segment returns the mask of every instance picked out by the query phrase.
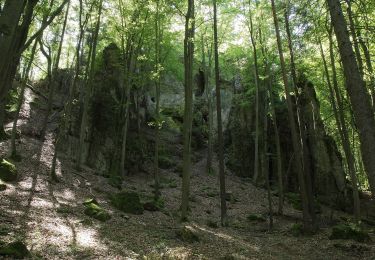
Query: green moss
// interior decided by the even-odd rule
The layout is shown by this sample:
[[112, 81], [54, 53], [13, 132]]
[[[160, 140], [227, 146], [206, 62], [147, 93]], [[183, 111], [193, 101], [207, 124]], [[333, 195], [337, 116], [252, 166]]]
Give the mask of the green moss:
[[4, 236], [8, 235], [11, 231], [11, 228], [4, 224], [0, 224], [0, 236]]
[[152, 200], [143, 204], [143, 206], [144, 210], [149, 211], [159, 211], [164, 208], [164, 200], [160, 197], [155, 201], [156, 200]]
[[346, 224], [341, 224], [337, 225], [332, 228], [332, 232], [329, 238], [333, 240], [334, 239], [343, 239], [350, 240], [350, 239], [354, 240], [358, 242], [366, 242], [370, 241], [370, 238], [367, 232], [360, 227], [360, 226], [356, 224], [350, 223], [349, 224], [345, 223]]
[[85, 214], [98, 220], [104, 222], [110, 219], [111, 218], [110, 214], [100, 207], [97, 203], [95, 199], [89, 199], [91, 200], [86, 200], [84, 203], [85, 207], [84, 214]]
[[7, 185], [0, 180], [0, 191], [5, 191], [7, 189]]
[[294, 224], [290, 227], [289, 232], [294, 236], [301, 236], [303, 233], [303, 224], [299, 223], [296, 223]]
[[0, 179], [4, 181], [16, 181], [18, 176], [16, 166], [8, 161], [4, 159], [3, 158], [0, 164]]
[[260, 214], [251, 214], [247, 216], [247, 220], [249, 221], [256, 222], [265, 222], [266, 220], [266, 218]]
[[184, 226], [176, 232], [177, 237], [183, 241], [185, 242], [194, 243], [192, 242], [197, 242], [200, 240], [198, 235], [191, 227], [185, 226]]
[[21, 259], [26, 258], [31, 256], [30, 252], [29, 251], [24, 243], [20, 241], [17, 241], [13, 242], [1, 247], [0, 250], [0, 255], [7, 256], [12, 258]]
[[134, 192], [124, 191], [122, 191], [118, 193], [111, 196], [110, 199], [113, 206], [122, 211], [126, 213], [135, 214], [143, 214], [144, 209], [139, 197], [138, 193]]

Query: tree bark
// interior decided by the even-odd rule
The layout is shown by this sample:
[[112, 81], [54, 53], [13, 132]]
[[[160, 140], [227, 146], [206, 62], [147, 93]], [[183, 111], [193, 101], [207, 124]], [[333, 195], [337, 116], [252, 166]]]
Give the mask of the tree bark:
[[221, 225], [226, 227], [227, 223], [226, 191], [225, 181], [224, 160], [224, 145], [223, 140], [222, 119], [221, 102], [220, 79], [219, 62], [218, 45], [217, 14], [217, 1], [213, 0], [214, 18], [214, 49], [215, 71], [216, 98], [217, 116], [218, 140], [218, 152], [219, 168], [220, 190], [221, 212]]
[[340, 54], [343, 66], [347, 92], [352, 106], [356, 125], [358, 129], [361, 146], [362, 157], [364, 165], [368, 178], [372, 194], [375, 197], [375, 120], [369, 96], [364, 82], [361, 75], [348, 33], [346, 22], [344, 18], [340, 2], [339, 0], [327, 0], [332, 21], [338, 44]]
[[303, 153], [301, 145], [295, 120], [295, 114], [293, 108], [292, 100], [290, 94], [289, 84], [288, 80], [287, 75], [280, 34], [277, 15], [276, 8], [274, 0], [271, 0], [275, 29], [276, 36], [278, 49], [282, 72], [282, 76], [285, 90], [287, 105], [289, 121], [291, 129], [292, 140], [295, 157], [295, 162], [297, 169], [302, 205], [303, 221], [304, 229], [309, 232], [312, 228], [312, 218], [310, 214], [308, 197], [304, 174], [302, 164], [302, 157]]
[[192, 130], [193, 96], [193, 69], [194, 47], [195, 21], [195, 13], [194, 0], [188, 0], [188, 8], [186, 16], [185, 25], [184, 54], [185, 80], [185, 99], [183, 139], [184, 146], [183, 149], [183, 165], [182, 188], [181, 220], [186, 220], [188, 212], [189, 206], [190, 182], [191, 168], [191, 138]]

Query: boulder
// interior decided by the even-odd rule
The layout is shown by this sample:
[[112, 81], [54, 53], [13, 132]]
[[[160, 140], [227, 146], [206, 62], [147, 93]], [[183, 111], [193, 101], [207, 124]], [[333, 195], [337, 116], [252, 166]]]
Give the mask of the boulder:
[[143, 214], [144, 208], [140, 200], [138, 193], [129, 191], [122, 191], [118, 193], [111, 196], [110, 199], [113, 206], [122, 211], [126, 213], [135, 214], [139, 215]]
[[29, 251], [24, 243], [20, 241], [15, 241], [0, 247], [0, 255], [9, 257], [13, 259], [22, 259], [30, 257], [31, 255]]
[[0, 179], [4, 181], [9, 182], [16, 181], [18, 176], [16, 166], [10, 162], [4, 159], [3, 158], [0, 164]]
[[179, 239], [185, 242], [193, 243], [194, 242], [198, 242], [200, 239], [197, 233], [192, 227], [188, 226], [183, 226], [183, 227], [178, 230], [177, 230], [176, 234]]
[[97, 203], [95, 199], [89, 199], [91, 200], [87, 200], [83, 203], [85, 206], [84, 214], [85, 214], [98, 220], [104, 222], [110, 219], [111, 218], [110, 214], [100, 207]]

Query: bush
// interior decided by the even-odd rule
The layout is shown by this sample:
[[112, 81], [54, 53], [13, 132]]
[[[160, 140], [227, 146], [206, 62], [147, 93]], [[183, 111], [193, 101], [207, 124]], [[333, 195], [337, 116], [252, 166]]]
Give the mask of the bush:
[[334, 239], [343, 239], [350, 240], [350, 239], [354, 240], [358, 242], [366, 242], [370, 241], [370, 237], [367, 232], [363, 230], [360, 226], [356, 224], [350, 223], [349, 224], [345, 223], [346, 224], [341, 224], [337, 225], [332, 228], [332, 232], [329, 238], [333, 240]]

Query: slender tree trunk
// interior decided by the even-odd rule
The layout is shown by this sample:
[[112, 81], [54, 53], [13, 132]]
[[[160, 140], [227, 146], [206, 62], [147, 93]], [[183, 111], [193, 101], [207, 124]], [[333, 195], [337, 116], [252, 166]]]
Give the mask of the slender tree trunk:
[[361, 75], [349, 37], [349, 35], [340, 2], [339, 0], [327, 0], [333, 25], [338, 43], [339, 51], [343, 65], [347, 91], [353, 110], [356, 126], [357, 124], [361, 146], [362, 157], [372, 193], [372, 196], [375, 196], [375, 124], [374, 114], [372, 108], [369, 95], [368, 95], [366, 87]]
[[183, 153], [183, 165], [182, 188], [181, 218], [183, 221], [187, 219], [187, 217], [189, 206], [190, 182], [191, 166], [191, 138], [192, 130], [193, 96], [193, 69], [194, 47], [195, 21], [195, 15], [194, 0], [188, 0], [188, 10], [186, 15], [185, 28], [184, 51], [185, 82], [185, 102], [184, 121], [183, 140], [184, 144]]
[[98, 41], [98, 37], [101, 23], [101, 18], [103, 6], [103, 0], [100, 0], [98, 12], [97, 22], [95, 28], [93, 39], [91, 54], [91, 60], [88, 78], [88, 82], [86, 82], [84, 104], [80, 130], [80, 135], [77, 164], [79, 170], [85, 160], [83, 157], [83, 155], [86, 146], [85, 143], [87, 136], [86, 136], [88, 129], [88, 111], [90, 103], [92, 91], [92, 88], [94, 73], [96, 57], [96, 50]]
[[[342, 124], [346, 124], [340, 118], [335, 99], [334, 92], [331, 82], [327, 64], [322, 45], [321, 40], [319, 40], [320, 53], [322, 57], [324, 71], [326, 75], [328, 88], [329, 90], [332, 108], [335, 116], [337, 129], [340, 135], [341, 141], [343, 145], [346, 161], [347, 162], [349, 175], [352, 181], [353, 191], [354, 216], [357, 222], [360, 220], [360, 205], [358, 189], [358, 185], [357, 176], [355, 170], [354, 157], [352, 151], [351, 153], [350, 145], [346, 139], [345, 141], [345, 136], [342, 129]], [[346, 127], [343, 128], [347, 131]]]
[[299, 182], [303, 213], [303, 222], [304, 228], [307, 232], [312, 229], [312, 218], [310, 214], [308, 197], [304, 174], [302, 164], [302, 158], [303, 153], [301, 145], [299, 138], [297, 127], [295, 120], [295, 114], [293, 108], [292, 100], [290, 94], [289, 84], [288, 80], [287, 75], [280, 34], [275, 4], [274, 0], [271, 0], [275, 29], [278, 49], [282, 72], [284, 86], [285, 90], [288, 112], [289, 121], [291, 129], [292, 140], [295, 157], [295, 164], [297, 168], [298, 178]]
[[310, 150], [308, 144], [308, 135], [307, 130], [305, 126], [305, 118], [304, 114], [301, 110], [301, 105], [299, 99], [297, 84], [297, 76], [294, 55], [291, 32], [289, 24], [289, 2], [287, 2], [287, 6], [284, 13], [286, 33], [287, 33], [288, 45], [290, 56], [290, 60], [292, 80], [292, 85], [293, 85], [296, 97], [296, 103], [297, 116], [299, 124], [300, 136], [300, 142], [302, 146], [303, 158], [303, 163], [302, 163], [305, 181], [307, 194], [308, 203], [310, 214], [312, 221], [313, 229], [317, 228], [316, 223], [316, 216], [314, 206], [313, 183], [312, 163], [311, 161]]
[[359, 42], [365, 57], [365, 60], [367, 69], [369, 76], [370, 81], [369, 85], [371, 94], [373, 111], [374, 109], [375, 111], [375, 77], [374, 70], [372, 64], [371, 55], [369, 51], [369, 49], [366, 44], [362, 37], [360, 29], [358, 29], [357, 33]]
[[254, 33], [251, 9], [249, 13], [250, 27], [250, 36], [253, 50], [254, 62], [254, 74], [255, 78], [254, 80], [256, 93], [255, 91], [255, 131], [254, 152], [254, 166], [253, 181], [256, 185], [259, 175], [259, 141], [260, 129], [259, 124], [260, 126], [259, 119], [259, 71], [258, 66], [257, 49]]
[[218, 136], [218, 151], [219, 167], [220, 189], [221, 213], [221, 225], [226, 227], [227, 223], [226, 191], [225, 181], [224, 160], [224, 146], [223, 139], [222, 120], [221, 99], [219, 67], [218, 41], [217, 18], [217, 1], [213, 0], [214, 16], [214, 48], [215, 70], [215, 74], [216, 96], [217, 118]]
[[[346, 123], [342, 117], [341, 119], [337, 107], [333, 88], [331, 82], [328, 67], [320, 38], [318, 38], [323, 65], [326, 76], [328, 88], [329, 90], [331, 103], [335, 118], [337, 129], [339, 133], [343, 146], [347, 164], [348, 168], [348, 171], [352, 181], [353, 191], [353, 195], [354, 215], [357, 222], [360, 220], [360, 204], [358, 188], [358, 183], [355, 168], [355, 161], [354, 156], [351, 150], [348, 140], [345, 135], [347, 135]], [[345, 128], [346, 134], [343, 133], [343, 128]], [[336, 75], [334, 81], [337, 82]], [[343, 117], [342, 110], [340, 115]]]
[[[60, 38], [60, 41], [56, 57], [53, 73], [53, 77], [55, 77], [57, 73], [59, 66], [62, 49], [63, 44], [64, 40], [67, 23], [68, 15], [69, 15], [70, 1], [67, 6], [67, 9], [65, 14], [63, 26]], [[56, 174], [56, 170], [57, 152], [57, 148], [61, 133], [62, 132], [64, 127], [59, 128], [57, 130], [56, 136], [54, 140], [54, 152], [52, 162], [51, 171], [51, 178], [56, 181], [58, 181], [58, 178]], [[65, 118], [61, 118], [60, 121], [60, 126], [64, 123]], [[65, 106], [62, 114], [64, 115], [65, 113]], [[54, 79], [52, 83], [52, 84], [56, 84]]]
[[[278, 127], [277, 120], [273, 98], [272, 89], [272, 80], [270, 80], [268, 85], [268, 90], [270, 103], [270, 107], [271, 113], [273, 120], [273, 127], [275, 138], [276, 151], [277, 163], [278, 188], [279, 203], [278, 204], [278, 213], [279, 215], [283, 215], [284, 193], [283, 183], [282, 164], [281, 152], [280, 137]], [[272, 77], [272, 75], [269, 76]]]
[[159, 14], [160, 10], [160, 4], [159, 0], [157, 0], [156, 3], [155, 31], [155, 74], [157, 75], [155, 81], [156, 106], [156, 113], [155, 119], [156, 123], [155, 128], [156, 126], [155, 139], [155, 147], [154, 170], [154, 198], [156, 202], [159, 198], [160, 194], [159, 173], [159, 149], [160, 135], [159, 131], [162, 126], [160, 118], [160, 80], [161, 74], [160, 76], [161, 71], [160, 66], [161, 66], [160, 55], [160, 44], [161, 40], [160, 23], [160, 18]]
[[269, 211], [269, 230], [273, 230], [273, 214], [272, 197], [270, 183], [269, 172], [269, 168], [268, 147], [268, 119], [267, 115], [268, 105], [267, 99], [264, 105], [266, 107], [265, 108], [263, 128], [263, 141], [264, 149], [263, 147], [264, 152], [262, 154], [262, 171], [265, 177], [266, 184], [267, 190], [268, 205]]
[[212, 57], [212, 47], [208, 52], [208, 66], [206, 69], [206, 92], [207, 96], [208, 112], [208, 140], [207, 157], [206, 172], [208, 173], [212, 173], [213, 169], [212, 165], [213, 151], [213, 113], [214, 105], [213, 107], [214, 102], [212, 93], [211, 88], [211, 83], [210, 85], [211, 79]]
[[350, 32], [352, 37], [354, 49], [355, 54], [359, 69], [362, 79], [364, 74], [363, 67], [363, 63], [362, 59], [358, 42], [357, 33], [355, 29], [355, 25], [353, 15], [351, 4], [351, 0], [346, 0], [347, 4], [347, 9]]

